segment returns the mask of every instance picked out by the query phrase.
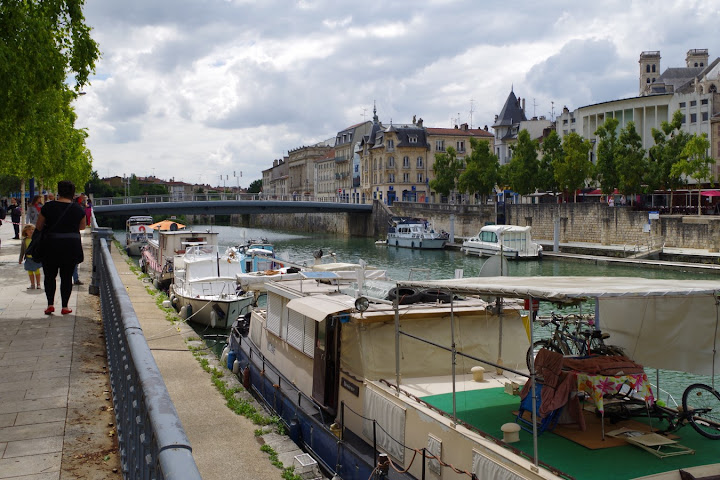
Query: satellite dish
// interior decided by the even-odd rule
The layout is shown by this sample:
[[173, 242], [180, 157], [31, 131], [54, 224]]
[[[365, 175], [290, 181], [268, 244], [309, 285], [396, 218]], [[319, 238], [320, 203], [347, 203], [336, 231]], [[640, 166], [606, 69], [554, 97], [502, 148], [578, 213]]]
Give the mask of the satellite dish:
[[487, 259], [481, 268], [479, 275], [481, 277], [507, 276], [509, 271], [507, 258], [496, 255]]

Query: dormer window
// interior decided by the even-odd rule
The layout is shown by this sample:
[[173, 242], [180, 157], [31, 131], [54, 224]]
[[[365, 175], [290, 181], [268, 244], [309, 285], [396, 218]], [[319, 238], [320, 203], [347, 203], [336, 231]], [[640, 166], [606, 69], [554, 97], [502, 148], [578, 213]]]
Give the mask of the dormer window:
[[388, 139], [386, 143], [387, 148], [389, 149], [393, 149], [394, 147], [394, 140], [390, 139]]
[[418, 137], [415, 135], [411, 135], [408, 137], [410, 145], [411, 144], [417, 144], [418, 140]]

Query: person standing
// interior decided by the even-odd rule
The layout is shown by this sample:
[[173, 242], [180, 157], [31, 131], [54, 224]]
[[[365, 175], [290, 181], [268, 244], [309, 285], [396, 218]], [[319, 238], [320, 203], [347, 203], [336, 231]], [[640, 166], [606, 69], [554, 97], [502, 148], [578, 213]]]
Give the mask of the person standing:
[[27, 289], [41, 289], [40, 285], [41, 275], [40, 270], [42, 267], [41, 263], [35, 261], [31, 255], [26, 254], [26, 251], [31, 241], [35, 226], [31, 224], [28, 224], [23, 227], [22, 234], [21, 248], [20, 252], [19, 263], [24, 263], [24, 268], [28, 273], [30, 281], [30, 285]]
[[86, 225], [86, 219], [84, 210], [78, 203], [73, 201], [76, 188], [72, 182], [65, 180], [58, 183], [57, 192], [57, 199], [48, 203], [42, 207], [37, 222], [37, 228], [42, 231], [47, 227], [47, 247], [43, 260], [44, 283], [48, 305], [44, 313], [48, 316], [55, 311], [54, 300], [56, 289], [56, 277], [60, 274], [61, 313], [65, 315], [73, 312], [68, 305], [73, 286], [73, 281], [72, 277], [75, 267], [84, 260], [80, 231], [84, 230]]
[[8, 210], [10, 213], [11, 220], [14, 229], [15, 235], [12, 239], [19, 239], [20, 227], [20, 223], [22, 210], [15, 197], [12, 197]]
[[42, 205], [41, 201], [42, 197], [39, 195], [35, 195], [32, 200], [31, 204], [28, 206], [27, 210], [26, 219], [26, 223], [35, 225], [37, 222], [38, 216], [43, 205]]

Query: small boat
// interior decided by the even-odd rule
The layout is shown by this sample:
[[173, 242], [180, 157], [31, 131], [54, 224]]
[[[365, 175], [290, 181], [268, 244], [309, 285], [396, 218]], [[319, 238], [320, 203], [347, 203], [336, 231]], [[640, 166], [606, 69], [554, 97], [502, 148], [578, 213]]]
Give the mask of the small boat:
[[151, 216], [131, 216], [126, 222], [126, 250], [129, 256], [141, 256], [141, 250], [147, 243], [148, 239], [153, 238], [153, 230], [150, 226], [153, 224], [153, 220]]
[[217, 246], [217, 232], [201, 232], [170, 227], [166, 230], [156, 230], [157, 235], [149, 240], [143, 249], [139, 263], [142, 271], [151, 277], [156, 288], [167, 289], [173, 280], [174, 270], [173, 264], [175, 255], [183, 255], [187, 244], [204, 243]]
[[219, 254], [217, 245], [210, 245], [206, 243], [186, 243], [183, 254], [174, 256], [174, 280], [171, 287], [170, 302], [180, 313], [181, 318], [198, 324], [207, 325], [213, 328], [229, 328], [238, 316], [244, 315], [255, 302], [254, 294], [244, 292], [238, 288], [235, 275], [241, 270], [240, 260], [233, 249], [228, 249], [223, 255]]
[[491, 256], [501, 254], [509, 259], [518, 259], [525, 258], [530, 259], [542, 257], [542, 246], [531, 240], [531, 227], [525, 227], [509, 225], [485, 225], [476, 236], [468, 239], [463, 242], [461, 249], [466, 255]]
[[398, 219], [394, 221], [392, 226], [389, 227], [387, 235], [387, 246], [423, 249], [442, 249], [450, 236], [445, 232], [435, 232], [426, 220], [417, 218], [411, 218], [409, 219]]

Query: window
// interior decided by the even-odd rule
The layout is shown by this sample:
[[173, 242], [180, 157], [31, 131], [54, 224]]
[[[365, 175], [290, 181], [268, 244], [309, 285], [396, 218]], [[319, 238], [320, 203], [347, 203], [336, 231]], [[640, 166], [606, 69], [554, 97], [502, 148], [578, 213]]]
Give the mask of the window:
[[696, 106], [697, 104], [698, 103], [694, 100], [690, 102], [690, 106], [693, 107], [691, 106]]
[[409, 183], [409, 173], [404, 173], [403, 176], [403, 182], [405, 183]]
[[680, 102], [679, 105], [680, 108], [684, 108], [686, 107], [686, 103], [684, 102]]
[[445, 151], [444, 142], [444, 140], [436, 140], [436, 151]]
[[390, 168], [394, 168], [395, 164], [394, 163], [394, 157], [390, 156], [388, 160], [388, 167]]
[[568, 123], [568, 119], [564, 119], [563, 121], [563, 125], [567, 125]]
[[418, 137], [415, 135], [410, 135], [408, 138], [410, 144], [417, 144], [418, 142]]
[[708, 103], [708, 99], [702, 99], [701, 101], [701, 105], [707, 105]]
[[656, 65], [654, 64], [652, 64], [652, 71], [653, 73], [656, 72]]
[[394, 140], [390, 139], [386, 142], [387, 149], [390, 150], [394, 149]]
[[423, 166], [423, 157], [419, 156], [418, 158], [417, 156], [416, 167], [418, 168], [422, 168]]
[[708, 121], [708, 112], [702, 112], [702, 121]]
[[690, 113], [690, 123], [696, 123], [697, 119], [697, 115], [696, 113], [692, 113], [691, 115]]
[[647, 84], [650, 84], [650, 78], [647, 78], [646, 81]]
[[686, 122], [687, 117], [684, 114], [682, 117], [681, 123], [685, 124]]
[[577, 120], [573, 117], [572, 119], [571, 117], [571, 123], [575, 123], [576, 121]]
[[465, 150], [465, 142], [463, 141], [457, 141], [457, 151], [460, 152], [464, 152]]
[[646, 73], [650, 73], [650, 67], [651, 69], [650, 65], [646, 65]]
[[395, 175], [394, 173], [390, 173], [389, 175], [388, 173], [388, 183], [394, 183], [395, 181]]
[[408, 156], [404, 156], [403, 161], [403, 168], [409, 168], [410, 166], [409, 162], [409, 158]]
[[417, 176], [417, 183], [423, 183], [423, 175], [422, 173], [418, 173]]

